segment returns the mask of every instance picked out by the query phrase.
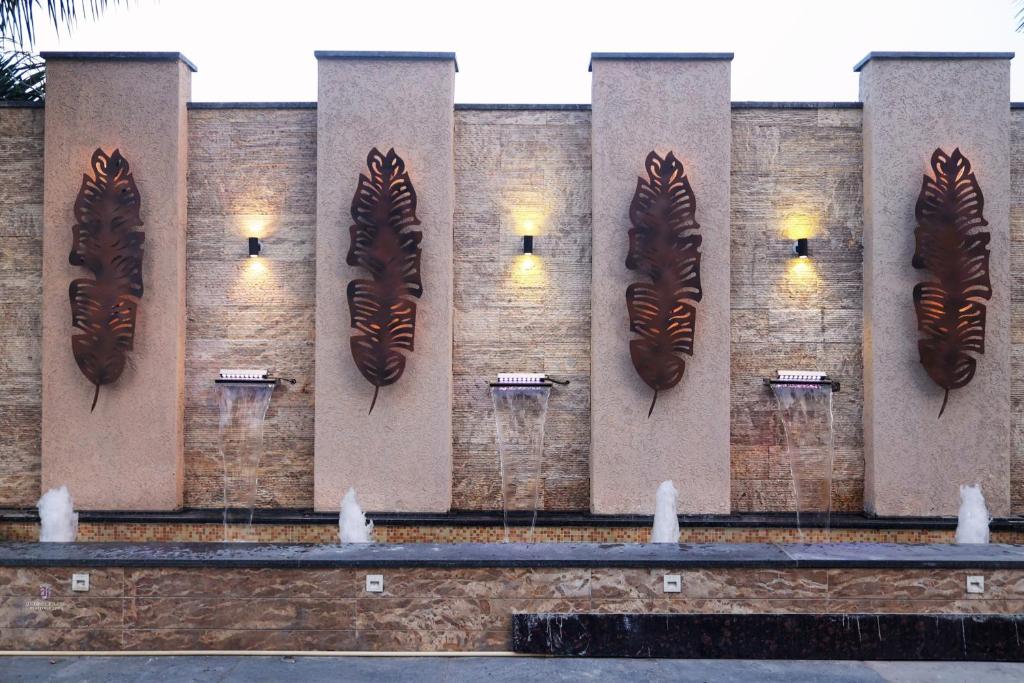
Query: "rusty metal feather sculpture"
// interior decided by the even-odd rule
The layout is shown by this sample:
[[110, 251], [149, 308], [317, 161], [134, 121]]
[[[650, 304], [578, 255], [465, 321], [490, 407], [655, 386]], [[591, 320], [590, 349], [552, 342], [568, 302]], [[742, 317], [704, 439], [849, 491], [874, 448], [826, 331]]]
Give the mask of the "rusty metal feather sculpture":
[[695, 218], [696, 199], [681, 162], [671, 152], [663, 159], [653, 150], [646, 158], [647, 179], [639, 177], [629, 212], [632, 227], [629, 231], [629, 250], [625, 266], [649, 278], [651, 282], [635, 282], [627, 287], [626, 298], [631, 331], [640, 335], [630, 341], [630, 354], [634, 367], [644, 382], [655, 391], [647, 417], [652, 414], [659, 392], [673, 388], [682, 378], [686, 364], [681, 354], [693, 355], [696, 314], [695, 304], [702, 299], [700, 271], [702, 237], [697, 233], [699, 226]]
[[85, 174], [74, 207], [75, 224], [73, 230], [74, 239], [69, 258], [70, 265], [86, 267], [95, 277], [75, 279], [70, 283], [69, 292], [73, 326], [81, 332], [72, 336], [72, 349], [78, 367], [95, 388], [91, 411], [95, 409], [100, 386], [116, 381], [122, 373], [133, 345], [137, 311], [143, 292], [142, 268], [144, 233], [134, 229], [143, 225], [140, 215], [141, 197], [126, 160], [117, 149], [109, 156], [98, 148], [91, 157], [93, 177]]
[[371, 279], [357, 279], [350, 282], [347, 291], [353, 334], [350, 344], [353, 357], [360, 372], [375, 388], [369, 411], [373, 410], [381, 387], [393, 384], [402, 376], [407, 361], [403, 352], [413, 352], [417, 305], [409, 297], [420, 297], [423, 292], [420, 269], [422, 232], [406, 229], [421, 223], [416, 216], [417, 196], [403, 160], [391, 149], [385, 156], [373, 147], [367, 158], [368, 174], [361, 174], [351, 208], [351, 216], [355, 222], [350, 228], [350, 247], [346, 261], [350, 266], [360, 266], [369, 272]]
[[975, 373], [977, 360], [968, 353], [984, 354], [986, 302], [992, 295], [989, 268], [989, 251], [990, 233], [974, 229], [989, 225], [983, 216], [984, 198], [969, 161], [958, 149], [948, 156], [941, 148], [932, 153], [931, 164], [934, 178], [925, 175], [915, 211], [917, 222], [913, 268], [928, 270], [937, 280], [925, 281], [914, 286], [913, 297], [919, 329], [924, 335], [918, 342], [920, 360], [930, 378], [946, 391], [938, 417], [945, 411], [950, 390], [968, 385]]

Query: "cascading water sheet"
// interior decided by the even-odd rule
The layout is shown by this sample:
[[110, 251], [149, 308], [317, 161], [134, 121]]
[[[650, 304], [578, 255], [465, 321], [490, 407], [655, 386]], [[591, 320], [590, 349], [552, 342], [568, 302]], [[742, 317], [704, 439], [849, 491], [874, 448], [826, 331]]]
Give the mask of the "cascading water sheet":
[[532, 542], [541, 486], [541, 464], [543, 452], [545, 424], [551, 387], [546, 385], [536, 386], [492, 386], [490, 390], [494, 407], [503, 503], [505, 542], [510, 540], [508, 517], [509, 511], [530, 511], [532, 515], [527, 540]]
[[823, 519], [825, 529], [829, 529], [832, 500], [831, 491], [834, 455], [833, 430], [833, 390], [830, 384], [810, 385], [772, 384], [772, 390], [784, 431], [786, 456], [792, 483], [797, 520], [798, 532], [802, 539], [801, 512], [805, 519], [811, 515]]
[[257, 495], [259, 465], [263, 452], [263, 434], [265, 418], [274, 388], [274, 383], [245, 384], [241, 383], [221, 383], [217, 385], [219, 409], [219, 448], [223, 471], [224, 507], [224, 541], [228, 540], [228, 509], [248, 508], [246, 531], [251, 535], [253, 517]]

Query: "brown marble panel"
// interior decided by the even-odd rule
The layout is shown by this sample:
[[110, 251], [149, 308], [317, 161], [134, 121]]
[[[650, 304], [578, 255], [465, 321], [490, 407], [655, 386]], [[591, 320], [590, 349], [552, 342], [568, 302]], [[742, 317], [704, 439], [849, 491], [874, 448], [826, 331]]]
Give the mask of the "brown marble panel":
[[88, 573], [90, 578], [90, 590], [86, 596], [90, 598], [111, 597], [122, 597], [124, 593], [124, 570], [120, 568], [72, 568], [60, 567], [50, 568], [0, 567], [0, 596], [20, 596], [34, 598], [41, 598], [44, 592], [48, 592], [52, 599], [67, 597], [86, 597], [71, 590], [71, 577], [73, 573]]
[[46, 599], [38, 597], [9, 596], [0, 598], [0, 628], [38, 628], [61, 629], [88, 628], [117, 628], [123, 625], [123, 600], [119, 598], [79, 598], [53, 597]]
[[251, 598], [293, 597], [335, 599], [361, 596], [365, 587], [365, 570], [337, 569], [198, 569], [160, 568], [128, 570], [125, 590], [128, 597], [197, 597], [201, 596]]
[[0, 628], [0, 650], [25, 651], [52, 650], [83, 651], [116, 651], [122, 648], [122, 630], [118, 628]]
[[385, 580], [384, 597], [409, 598], [536, 598], [559, 597], [585, 598], [590, 596], [590, 571], [579, 569], [511, 569], [491, 568], [450, 570], [417, 568], [394, 570], [366, 570], [359, 574], [359, 591], [363, 589], [364, 573], [383, 573]]
[[404, 631], [394, 630], [382, 630], [380, 631], [360, 631], [358, 638], [358, 649], [364, 651], [376, 651], [457, 652], [461, 651], [488, 652], [511, 651], [510, 631], [506, 630], [477, 631], [473, 630], [429, 631], [415, 630]]
[[496, 612], [490, 601], [485, 599], [397, 598], [363, 598], [357, 600], [356, 628], [360, 630], [434, 631], [491, 630], [503, 628], [507, 625], [507, 615]]
[[[826, 570], [753, 570], [707, 569], [683, 571], [664, 569], [641, 570], [637, 569], [595, 569], [592, 573], [592, 594], [595, 599], [652, 598], [673, 600], [695, 598], [803, 598], [826, 597]], [[682, 578], [682, 591], [677, 594], [665, 594], [663, 590], [663, 576], [668, 573], [680, 574]]]
[[270, 650], [349, 651], [360, 649], [356, 632], [351, 630], [294, 630], [288, 629], [272, 630], [198, 629], [131, 629], [124, 632], [124, 650]]
[[188, 627], [201, 629], [326, 630], [352, 629], [355, 617], [355, 600], [332, 600], [305, 598], [222, 599], [212, 598], [134, 598], [126, 601], [125, 623], [127, 628], [151, 629]]
[[936, 570], [860, 569], [830, 569], [828, 573], [829, 596], [837, 598], [880, 598], [898, 600], [923, 599], [956, 599], [965, 596], [966, 571]]

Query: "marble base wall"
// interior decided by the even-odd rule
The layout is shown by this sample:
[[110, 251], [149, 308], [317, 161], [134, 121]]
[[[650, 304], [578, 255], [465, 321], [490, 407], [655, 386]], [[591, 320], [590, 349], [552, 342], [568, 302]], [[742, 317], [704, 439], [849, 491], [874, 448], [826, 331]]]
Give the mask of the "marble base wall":
[[[513, 613], [864, 614], [1014, 614], [1024, 609], [1024, 572], [1015, 570], [702, 569], [672, 570], [682, 576], [682, 593], [662, 593], [662, 569], [345, 569], [26, 568], [0, 567], [0, 650], [222, 650], [510, 651]], [[70, 576], [76, 571], [90, 572], [91, 589], [87, 595], [70, 591]], [[968, 574], [983, 574], [987, 591], [982, 595], [966, 595], [964, 585]], [[382, 572], [386, 590], [379, 594], [365, 593], [365, 575]]]

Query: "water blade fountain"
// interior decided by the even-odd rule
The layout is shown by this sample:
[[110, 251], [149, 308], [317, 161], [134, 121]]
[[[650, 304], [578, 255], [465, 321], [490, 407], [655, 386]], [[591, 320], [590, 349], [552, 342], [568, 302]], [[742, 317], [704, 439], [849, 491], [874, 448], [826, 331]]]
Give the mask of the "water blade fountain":
[[541, 486], [540, 478], [546, 416], [552, 383], [546, 375], [534, 373], [500, 373], [497, 382], [491, 383], [490, 390], [494, 411], [499, 461], [504, 522], [504, 542], [510, 542], [509, 511], [527, 511], [532, 513], [527, 539], [532, 542]]
[[786, 453], [793, 491], [798, 534], [803, 538], [801, 515], [806, 521], [809, 516], [819, 519], [827, 533], [830, 526], [832, 499], [831, 491], [834, 455], [833, 394], [839, 390], [839, 384], [822, 372], [779, 370], [775, 378], [763, 380], [774, 395], [777, 411], [783, 427]]
[[219, 450], [222, 462], [224, 506], [224, 541], [229, 540], [229, 510], [240, 508], [248, 509], [244, 536], [252, 537], [252, 523], [257, 497], [259, 464], [263, 451], [263, 432], [265, 418], [274, 388], [278, 380], [270, 378], [266, 370], [222, 370], [216, 382], [219, 411]]

